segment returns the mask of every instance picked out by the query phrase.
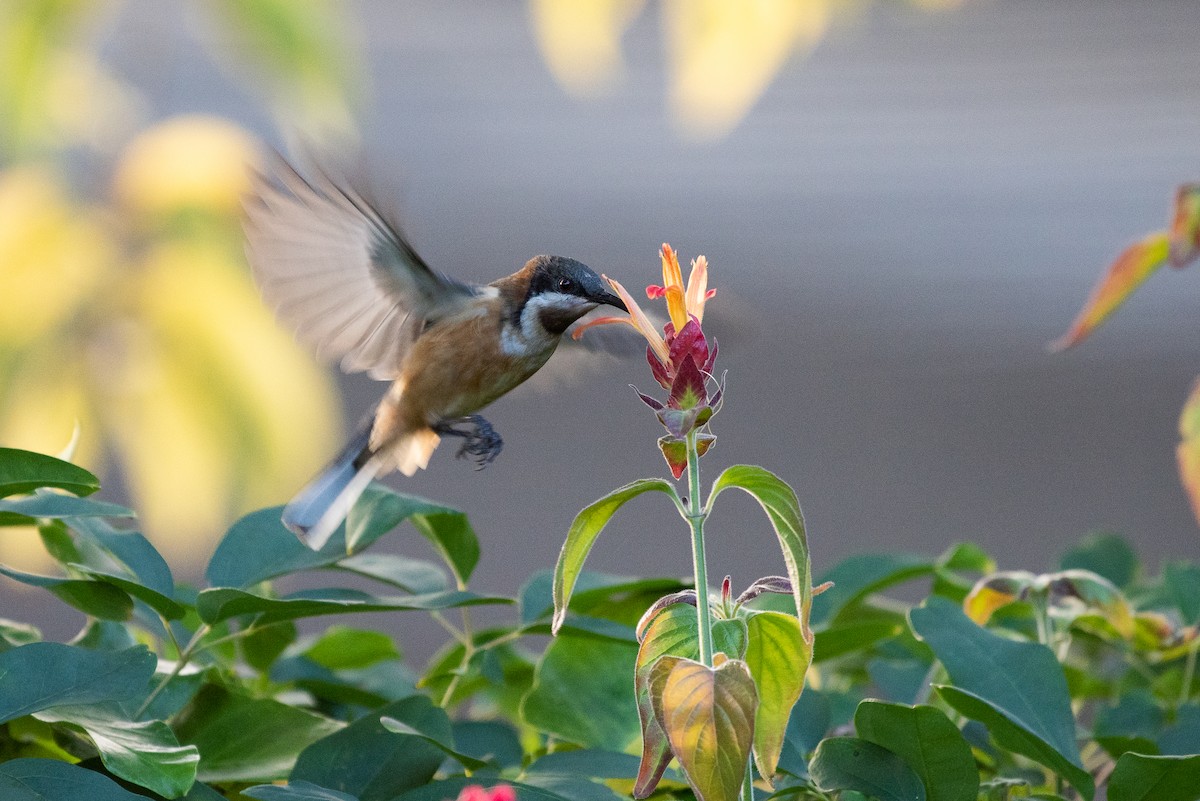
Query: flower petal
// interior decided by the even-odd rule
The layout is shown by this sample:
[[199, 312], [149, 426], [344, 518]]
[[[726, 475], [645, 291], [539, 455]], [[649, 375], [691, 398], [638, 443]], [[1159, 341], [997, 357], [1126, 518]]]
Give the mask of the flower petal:
[[654, 324], [637, 303], [629, 292], [617, 281], [604, 276], [604, 280], [609, 284], [625, 304], [628, 310], [630, 322], [645, 338], [654, 354], [664, 364], [668, 364], [670, 359], [669, 351], [665, 341], [658, 333]]
[[686, 306], [688, 312], [696, 317], [697, 321], [702, 323], [705, 302], [709, 296], [707, 288], [708, 277], [707, 270], [707, 261], [705, 256], [701, 255], [692, 261], [692, 267], [688, 280], [686, 295]]
[[677, 331], [689, 320], [681, 271], [676, 254], [666, 242], [662, 244], [662, 259], [664, 287], [670, 317]]
[[690, 355], [702, 371], [707, 371], [705, 367], [709, 361], [709, 349], [700, 325], [694, 318], [689, 318], [686, 323], [673, 338], [668, 339], [671, 363], [678, 367], [686, 355]]
[[604, 316], [589, 320], [577, 326], [571, 333], [572, 339], [579, 340], [586, 330], [602, 325], [621, 323], [628, 324], [636, 329], [637, 327], [629, 317], [611, 316]]

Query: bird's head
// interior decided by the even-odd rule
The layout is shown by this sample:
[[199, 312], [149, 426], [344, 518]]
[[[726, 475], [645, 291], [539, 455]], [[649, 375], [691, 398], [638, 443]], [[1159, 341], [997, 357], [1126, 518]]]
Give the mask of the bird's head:
[[535, 310], [542, 328], [550, 334], [562, 334], [571, 324], [599, 305], [610, 305], [627, 312], [624, 302], [610, 290], [599, 275], [582, 263], [570, 258], [543, 255], [535, 257], [528, 262], [523, 272], [528, 272], [529, 286], [522, 311]]

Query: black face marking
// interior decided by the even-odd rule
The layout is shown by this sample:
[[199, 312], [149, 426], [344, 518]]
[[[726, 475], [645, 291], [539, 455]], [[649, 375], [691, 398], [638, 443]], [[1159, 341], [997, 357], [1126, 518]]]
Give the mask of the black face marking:
[[[519, 326], [524, 307], [530, 298], [547, 293], [557, 293], [574, 296], [599, 304], [608, 293], [601, 277], [581, 262], [569, 258], [556, 256], [538, 256], [535, 261], [535, 265], [526, 297], [513, 311], [512, 324]], [[582, 314], [584, 310], [575, 310], [556, 312], [545, 310], [539, 318], [543, 326], [549, 333], [560, 334]]]

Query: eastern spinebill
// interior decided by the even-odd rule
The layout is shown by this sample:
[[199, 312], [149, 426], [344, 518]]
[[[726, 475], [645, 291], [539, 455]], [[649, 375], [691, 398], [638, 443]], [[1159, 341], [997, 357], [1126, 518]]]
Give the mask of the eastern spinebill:
[[260, 289], [279, 317], [322, 357], [339, 359], [343, 371], [362, 371], [393, 382], [372, 415], [334, 460], [285, 507], [282, 520], [314, 549], [322, 547], [372, 479], [396, 469], [408, 476], [425, 467], [443, 435], [465, 438], [459, 454], [474, 457], [482, 467], [500, 451], [501, 439], [478, 411], [531, 377], [548, 361], [568, 327], [601, 303], [627, 310], [596, 273], [575, 259], [537, 255], [514, 273], [484, 286], [457, 281], [431, 269], [404, 237], [399, 226], [352, 187], [319, 171], [308, 181], [280, 158], [275, 177], [259, 175], [244, 206], [248, 257]]

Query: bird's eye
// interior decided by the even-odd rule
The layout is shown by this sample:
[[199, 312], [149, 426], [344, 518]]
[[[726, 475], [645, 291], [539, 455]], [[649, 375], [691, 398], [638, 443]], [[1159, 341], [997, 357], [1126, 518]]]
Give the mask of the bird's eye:
[[559, 279], [558, 284], [558, 291], [565, 293], [569, 293], [573, 291], [575, 287], [575, 282], [570, 278], [564, 277]]

